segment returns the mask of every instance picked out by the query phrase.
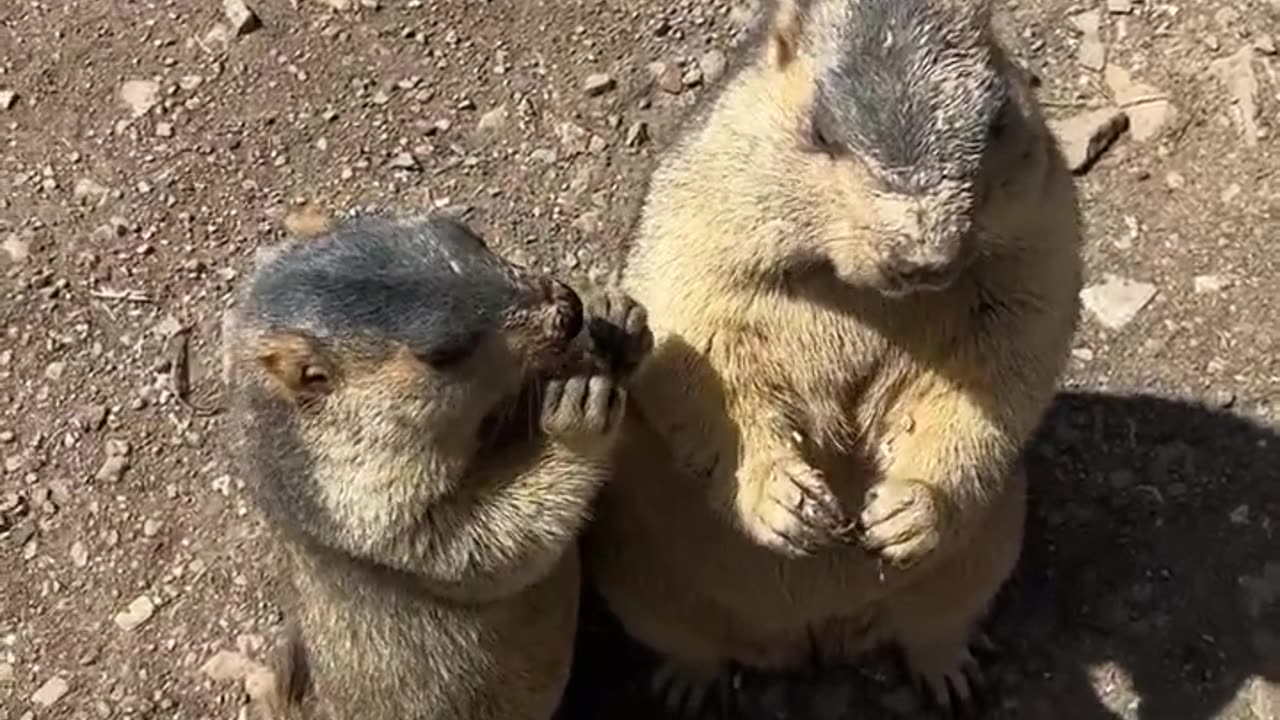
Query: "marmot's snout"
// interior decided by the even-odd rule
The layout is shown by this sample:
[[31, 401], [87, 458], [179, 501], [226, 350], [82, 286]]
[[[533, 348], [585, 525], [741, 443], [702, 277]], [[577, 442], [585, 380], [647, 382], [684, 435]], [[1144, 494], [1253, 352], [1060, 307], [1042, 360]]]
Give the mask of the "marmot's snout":
[[571, 288], [558, 280], [548, 279], [544, 281], [544, 291], [548, 306], [548, 333], [552, 340], [562, 347], [568, 345], [581, 331], [584, 325], [584, 315], [583, 304], [578, 294]]
[[577, 292], [562, 282], [546, 276], [521, 273], [522, 293], [521, 298], [508, 314], [506, 325], [518, 351], [523, 355], [528, 367], [543, 371], [578, 365], [573, 360], [579, 355], [576, 340], [582, 333], [585, 323], [583, 302]]
[[889, 219], [879, 244], [879, 270], [884, 282], [884, 293], [896, 296], [918, 291], [935, 291], [947, 288], [965, 268], [974, 251], [972, 224], [969, 218], [971, 204], [963, 197], [928, 197], [904, 203], [882, 202], [882, 217]]

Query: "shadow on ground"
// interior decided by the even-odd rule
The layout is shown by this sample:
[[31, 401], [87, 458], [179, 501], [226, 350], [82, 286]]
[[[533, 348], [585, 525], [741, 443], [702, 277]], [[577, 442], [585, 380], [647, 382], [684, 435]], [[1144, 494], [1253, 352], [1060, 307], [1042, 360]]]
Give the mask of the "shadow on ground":
[[[1280, 470], [1280, 434], [1229, 413], [1148, 396], [1065, 393], [1058, 398], [1027, 458], [1033, 482], [1027, 541], [1020, 570], [998, 604], [990, 628], [1004, 652], [991, 668], [994, 681], [989, 717], [1034, 720], [1057, 718], [1134, 718], [1138, 720], [1209, 720], [1222, 714], [1254, 675], [1280, 682]], [[651, 660], [624, 640], [616, 626], [595, 607], [587, 608], [573, 680], [562, 713], [562, 720], [663, 718], [643, 693]], [[795, 706], [785, 715], [763, 712], [748, 680], [742, 689], [744, 709], [724, 716], [745, 720], [829, 718], [924, 717], [878, 670], [859, 680], [847, 716]], [[1128, 684], [1138, 704], [1115, 708], [1109, 691]], [[822, 693], [804, 693], [807, 705]]]

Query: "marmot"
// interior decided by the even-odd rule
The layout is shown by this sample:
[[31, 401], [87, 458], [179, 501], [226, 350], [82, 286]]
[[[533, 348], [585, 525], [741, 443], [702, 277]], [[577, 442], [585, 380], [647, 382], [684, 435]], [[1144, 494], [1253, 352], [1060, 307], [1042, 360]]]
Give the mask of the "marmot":
[[548, 720], [556, 709], [570, 670], [579, 599], [578, 535], [607, 469], [604, 458], [615, 439], [627, 398], [621, 383], [652, 345], [642, 308], [618, 292], [599, 292], [585, 304], [567, 285], [508, 264], [462, 223], [431, 217], [407, 220], [369, 218], [341, 223], [328, 232], [265, 255], [237, 309], [229, 352], [241, 458], [257, 504], [279, 542], [294, 592], [278, 687], [262, 701], [260, 715], [338, 720]]
[[846, 665], [873, 646], [893, 645], [940, 704], [967, 705], [977, 676], [970, 650], [977, 624], [1018, 561], [1023, 531], [1025, 482], [1019, 456], [1055, 392], [1077, 322], [1082, 263], [1076, 190], [1029, 87], [995, 37], [988, 5], [979, 0], [812, 0], [774, 3], [748, 58], [660, 161], [651, 181], [622, 286], [647, 309], [656, 347], [632, 381], [632, 410], [585, 546], [590, 575], [630, 634], [663, 655], [680, 691], [703, 689], [732, 664], [769, 671]]

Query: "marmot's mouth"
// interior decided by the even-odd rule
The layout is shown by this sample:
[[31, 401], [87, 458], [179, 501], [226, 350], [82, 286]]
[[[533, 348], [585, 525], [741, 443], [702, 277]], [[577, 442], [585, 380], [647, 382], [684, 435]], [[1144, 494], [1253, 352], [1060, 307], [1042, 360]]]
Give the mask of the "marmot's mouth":
[[541, 408], [543, 394], [542, 390], [545, 380], [538, 379], [527, 382], [518, 394], [499, 401], [482, 420], [479, 426], [478, 433], [481, 448], [487, 451], [498, 451], [519, 443], [525, 443], [532, 439], [539, 431]]

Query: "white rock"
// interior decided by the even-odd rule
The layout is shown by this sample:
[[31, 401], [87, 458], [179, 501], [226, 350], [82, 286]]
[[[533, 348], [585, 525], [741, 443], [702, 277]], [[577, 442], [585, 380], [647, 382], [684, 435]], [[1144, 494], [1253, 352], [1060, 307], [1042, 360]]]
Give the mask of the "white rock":
[[1227, 89], [1231, 103], [1230, 112], [1247, 145], [1255, 148], [1259, 142], [1258, 108], [1257, 104], [1258, 80], [1253, 68], [1254, 48], [1246, 45], [1230, 56], [1211, 62], [1211, 71]]
[[414, 155], [406, 151], [407, 152], [401, 152], [392, 157], [388, 164], [392, 169], [416, 171], [420, 169], [420, 165]]
[[1170, 100], [1169, 95], [1159, 88], [1135, 81], [1126, 69], [1115, 66], [1108, 66], [1104, 73], [1104, 78], [1117, 104], [1129, 117], [1129, 132], [1134, 139], [1140, 142], [1144, 142], [1156, 136], [1162, 127], [1168, 124], [1175, 114], [1175, 107]]
[[15, 105], [18, 97], [17, 91], [5, 90], [0, 92], [0, 110], [9, 110]]
[[78, 180], [73, 188], [73, 197], [76, 201], [81, 203], [88, 202], [100, 205], [105, 201], [111, 190], [91, 178], [86, 177]]
[[55, 676], [44, 683], [31, 697], [31, 703], [44, 709], [54, 705], [66, 695], [70, 689], [68, 681], [61, 677]]
[[201, 666], [201, 673], [208, 677], [216, 682], [224, 682], [244, 679], [254, 664], [248, 657], [241, 653], [227, 650], [220, 650]]
[[14, 678], [15, 674], [15, 669], [12, 664], [5, 662], [0, 662], [0, 684], [11, 682]]
[[508, 110], [506, 105], [503, 104], [483, 114], [477, 124], [477, 131], [484, 132], [498, 130], [506, 125], [508, 118]]
[[1156, 285], [1108, 274], [1104, 276], [1104, 282], [1084, 288], [1080, 294], [1082, 303], [1098, 322], [1108, 329], [1117, 330], [1128, 324], [1156, 295], [1158, 291]]
[[1084, 68], [1095, 71], [1102, 70], [1106, 62], [1106, 48], [1102, 41], [1100, 32], [1101, 28], [1102, 16], [1098, 10], [1091, 10], [1072, 16], [1072, 22], [1082, 35], [1077, 58], [1078, 63]]
[[[30, 246], [28, 242], [13, 236], [10, 236], [0, 243], [0, 261], [6, 261], [13, 264], [25, 262], [29, 258], [30, 252]], [[0, 266], [7, 264], [4, 262], [0, 262]]]
[[1079, 172], [1088, 168], [1128, 127], [1128, 115], [1116, 106], [1086, 112], [1066, 118], [1051, 121], [1050, 126], [1071, 172]]
[[131, 602], [127, 608], [115, 615], [114, 622], [119, 628], [127, 632], [131, 631], [141, 626], [152, 618], [156, 609], [153, 601], [147, 596], [143, 595]]
[[342, 11], [350, 10], [353, 6], [352, 0], [317, 0], [322, 4], [332, 9]]
[[83, 568], [87, 566], [89, 557], [87, 548], [82, 541], [75, 541], [70, 548], [69, 555], [72, 562], [77, 568]]
[[125, 106], [129, 108], [135, 117], [141, 117], [151, 110], [159, 101], [160, 87], [157, 82], [146, 80], [130, 80], [123, 83], [118, 93]]
[[224, 13], [234, 34], [239, 36], [248, 34], [261, 27], [261, 21], [251, 7], [243, 0], [224, 0]]
[[725, 55], [722, 51], [713, 49], [703, 54], [699, 60], [699, 64], [704, 80], [708, 84], [715, 83], [723, 74], [727, 66], [727, 60]]
[[596, 73], [588, 76], [584, 81], [583, 88], [585, 94], [590, 97], [598, 96], [608, 92], [616, 86], [616, 82], [611, 75], [604, 73]]
[[1198, 275], [1193, 278], [1193, 285], [1195, 294], [1204, 294], [1220, 292], [1233, 286], [1233, 281], [1229, 278], [1217, 275]]

